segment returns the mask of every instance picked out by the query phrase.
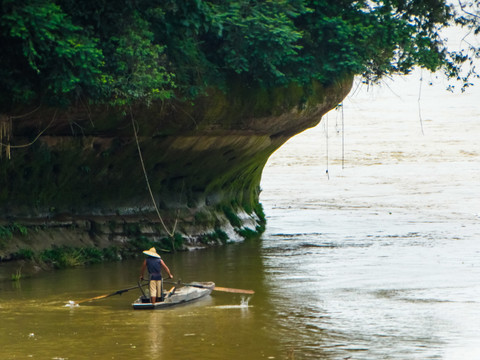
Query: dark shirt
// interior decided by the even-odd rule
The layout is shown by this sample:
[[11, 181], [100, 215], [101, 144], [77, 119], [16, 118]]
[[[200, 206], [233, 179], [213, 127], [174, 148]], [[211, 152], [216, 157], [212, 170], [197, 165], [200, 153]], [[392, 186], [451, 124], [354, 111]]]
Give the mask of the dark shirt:
[[150, 273], [150, 279], [153, 280], [160, 280], [162, 279], [161, 272], [161, 259], [159, 258], [148, 256], [146, 259], [147, 268], [149, 273]]

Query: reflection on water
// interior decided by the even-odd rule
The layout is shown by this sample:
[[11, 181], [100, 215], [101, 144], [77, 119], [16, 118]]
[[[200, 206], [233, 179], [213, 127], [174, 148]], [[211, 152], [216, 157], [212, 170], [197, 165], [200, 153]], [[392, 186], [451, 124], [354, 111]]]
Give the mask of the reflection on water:
[[[70, 302], [106, 294], [135, 285], [141, 264], [138, 260], [47, 273], [13, 282], [8, 277], [17, 269], [0, 266], [0, 359], [75, 359], [186, 359], [480, 359], [480, 224], [480, 150], [477, 138], [480, 133], [478, 94], [457, 96], [435, 90], [430, 98], [423, 89], [423, 136], [418, 121], [417, 94], [393, 87], [394, 95], [385, 89], [374, 93], [359, 93], [345, 101], [345, 165], [342, 169], [341, 118], [333, 113], [318, 127], [291, 141], [270, 159], [262, 180], [262, 199], [268, 219], [267, 230], [261, 242], [249, 242], [189, 253], [166, 254], [165, 259], [176, 276], [183, 281], [214, 281], [219, 286], [256, 290], [252, 297], [215, 291], [210, 296], [195, 303], [161, 311], [134, 311], [130, 305], [140, 294], [134, 291], [77, 306], [66, 306]], [[324, 160], [328, 134], [329, 159]]]

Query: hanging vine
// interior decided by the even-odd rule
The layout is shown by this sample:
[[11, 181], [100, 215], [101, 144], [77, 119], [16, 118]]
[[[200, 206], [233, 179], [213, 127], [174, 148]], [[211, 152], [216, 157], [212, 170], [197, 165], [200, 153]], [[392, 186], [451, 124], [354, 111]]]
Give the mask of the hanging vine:
[[145, 166], [140, 146], [138, 138], [138, 132], [132, 111], [130, 107], [130, 115], [131, 121], [136, 143], [138, 153], [140, 161], [144, 175], [147, 187], [149, 191], [150, 196], [158, 217], [165, 231], [168, 235], [172, 243], [173, 252], [175, 249], [174, 240], [176, 228], [178, 221], [178, 211], [172, 230], [170, 231], [164, 221], [161, 215], [154, 197], [153, 192], [151, 188], [150, 183]]
[[19, 116], [14, 116], [0, 115], [0, 160], [3, 155], [3, 148], [5, 148], [5, 154], [7, 159], [10, 160], [11, 158], [11, 149], [15, 149], [24, 148], [28, 147], [34, 144], [47, 129], [52, 125], [56, 118], [57, 110], [55, 111], [53, 116], [49, 124], [41, 131], [37, 135], [31, 142], [25, 144], [17, 145], [11, 145], [12, 136], [13, 132], [13, 119], [23, 118], [35, 112], [39, 108], [27, 114]]
[[0, 160], [3, 156], [3, 151], [1, 150], [5, 149], [5, 155], [7, 159], [11, 159], [11, 148], [10, 141], [12, 130], [12, 122], [11, 117], [4, 115], [0, 115]]

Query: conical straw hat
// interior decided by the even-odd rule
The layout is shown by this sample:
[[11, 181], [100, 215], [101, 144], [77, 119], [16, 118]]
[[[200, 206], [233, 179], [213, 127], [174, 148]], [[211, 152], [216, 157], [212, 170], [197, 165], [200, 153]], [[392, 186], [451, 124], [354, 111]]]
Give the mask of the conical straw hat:
[[160, 258], [160, 257], [157, 253], [155, 248], [153, 247], [148, 250], [143, 251], [143, 253], [149, 256]]

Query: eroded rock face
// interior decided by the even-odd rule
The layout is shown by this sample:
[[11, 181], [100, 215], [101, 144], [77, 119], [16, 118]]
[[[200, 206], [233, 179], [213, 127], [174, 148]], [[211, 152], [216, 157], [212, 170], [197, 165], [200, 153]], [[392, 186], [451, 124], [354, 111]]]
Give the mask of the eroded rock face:
[[10, 143], [9, 154], [3, 149], [0, 161], [0, 218], [4, 225], [14, 222], [36, 227], [42, 231], [70, 227], [86, 235], [82, 241], [98, 244], [108, 242], [123, 242], [133, 234], [125, 229], [136, 225], [136, 233], [159, 238], [170, 232], [178, 232], [187, 237], [191, 246], [200, 236], [221, 230], [234, 239], [243, 227], [261, 233], [264, 219], [259, 206], [259, 187], [262, 170], [270, 155], [292, 136], [318, 123], [323, 115], [340, 103], [350, 90], [352, 78], [325, 88], [317, 84], [309, 95], [301, 88], [293, 86], [268, 92], [261, 89], [233, 88], [227, 93], [213, 91], [194, 103], [154, 104], [147, 108], [132, 108], [122, 112], [103, 107], [96, 108], [79, 105], [69, 109], [41, 108], [24, 117], [14, 117], [20, 114], [4, 114], [1, 121], [9, 123], [8, 134], [4, 134], [3, 143]]

